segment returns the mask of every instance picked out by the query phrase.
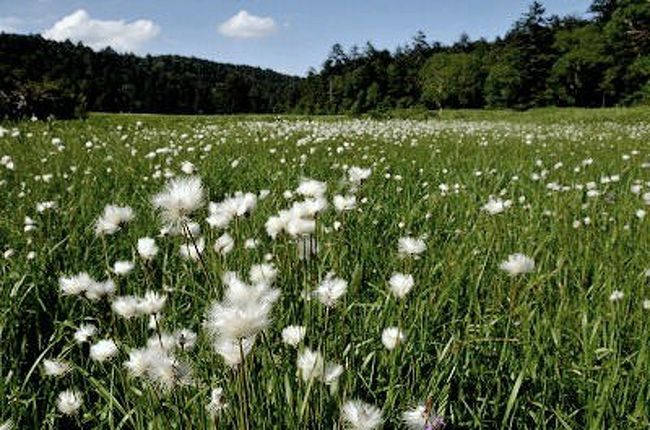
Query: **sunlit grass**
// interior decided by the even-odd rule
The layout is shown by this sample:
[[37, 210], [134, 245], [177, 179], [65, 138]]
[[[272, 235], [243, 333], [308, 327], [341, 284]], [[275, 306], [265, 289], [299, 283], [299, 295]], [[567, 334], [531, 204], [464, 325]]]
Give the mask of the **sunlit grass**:
[[[0, 156], [9, 156], [14, 169], [0, 164], [0, 277], [0, 395], [0, 420], [12, 419], [19, 428], [339, 428], [344, 425], [342, 405], [356, 398], [381, 409], [385, 428], [403, 428], [402, 413], [429, 400], [431, 413], [460, 428], [645, 428], [650, 426], [650, 356], [648, 349], [650, 233], [643, 215], [650, 198], [650, 125], [647, 109], [629, 111], [543, 111], [532, 113], [442, 113], [442, 119], [425, 122], [257, 117], [233, 118], [97, 115], [85, 121], [4, 123]], [[270, 314], [271, 324], [260, 332], [244, 364], [231, 369], [215, 351], [203, 325], [210, 304], [223, 298], [225, 271], [235, 271], [245, 280], [252, 265], [271, 262], [279, 272], [273, 286], [281, 292]], [[189, 217], [200, 224], [206, 247], [201, 261], [182, 259], [178, 247], [191, 241], [180, 236], [159, 237], [163, 222], [151, 201], [171, 176], [183, 177], [182, 162], [191, 161], [206, 190], [206, 201], [219, 202], [232, 193], [270, 191], [249, 214], [232, 220], [225, 229], [209, 228], [205, 203]], [[199, 334], [194, 349], [175, 351], [176, 358], [191, 365], [193, 382], [166, 390], [146, 379], [130, 377], [124, 364], [133, 348], [142, 348], [151, 337], [185, 328]], [[302, 198], [294, 192], [304, 177], [326, 182], [329, 207], [315, 216], [317, 255], [301, 260], [294, 239], [283, 233], [273, 240], [264, 227], [268, 219]], [[111, 299], [93, 300], [60, 294], [58, 278], [85, 271], [98, 281], [113, 279], [117, 295], [143, 296], [150, 289], [168, 297], [154, 326], [145, 315], [126, 320], [111, 310]], [[345, 369], [335, 383], [301, 378], [296, 359], [306, 347]], [[104, 362], [91, 361], [88, 343], [77, 344], [72, 336], [82, 323], [93, 323], [98, 329], [91, 342], [111, 338], [119, 348], [117, 356]], [[136, 218], [111, 235], [96, 237], [94, 223], [108, 204], [131, 206]], [[312, 293], [330, 271], [347, 282], [347, 290], [333, 307], [325, 307]], [[535, 270], [513, 277], [499, 267], [515, 252], [534, 259]], [[78, 389], [83, 402], [77, 413], [65, 417], [57, 407], [57, 396], [66, 389]], [[427, 249], [417, 258], [401, 258], [397, 250], [400, 237], [422, 237]], [[392, 295], [388, 281], [395, 272], [413, 274], [414, 286], [402, 300]], [[307, 335], [295, 348], [282, 342], [281, 330], [290, 325], [304, 325]], [[154, 237], [160, 252], [147, 263], [137, 254], [138, 238]], [[60, 378], [44, 375], [45, 359], [63, 359], [73, 368]], [[396, 326], [406, 337], [391, 351], [382, 344], [382, 331]], [[372, 169], [371, 176], [352, 191], [347, 171], [353, 166]], [[206, 408], [215, 387], [221, 387], [227, 407], [212, 416]], [[356, 196], [356, 209], [338, 213], [331, 202], [336, 194]], [[234, 249], [224, 256], [212, 249], [225, 230], [234, 238]], [[511, 202], [497, 215], [482, 209], [491, 196]], [[126, 276], [116, 276], [112, 265], [121, 259], [136, 263]], [[37, 203], [56, 201], [56, 208], [37, 212]], [[33, 218], [35, 229], [25, 232], [25, 216]]]

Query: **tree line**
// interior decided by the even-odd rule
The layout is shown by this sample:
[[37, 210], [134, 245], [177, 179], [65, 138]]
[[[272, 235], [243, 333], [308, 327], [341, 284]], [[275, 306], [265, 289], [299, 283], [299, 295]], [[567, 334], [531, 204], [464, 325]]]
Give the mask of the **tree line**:
[[261, 68], [226, 64], [179, 56], [152, 56], [140, 57], [130, 54], [119, 54], [109, 48], [96, 52], [80, 44], [50, 41], [36, 35], [0, 34], [0, 117], [36, 116], [42, 119], [51, 114], [60, 118], [79, 116], [88, 111], [168, 113], [181, 114], [213, 114], [286, 112], [296, 105], [300, 79]]
[[323, 114], [372, 112], [421, 106], [428, 109], [492, 107], [522, 109], [543, 106], [570, 106], [593, 107], [650, 103], [650, 0], [593, 0], [586, 17], [548, 15], [541, 3], [535, 1], [505, 35], [491, 42], [484, 39], [472, 40], [465, 34], [451, 46], [429, 41], [421, 31], [408, 43], [392, 52], [367, 43], [363, 48], [353, 46], [347, 50], [336, 43], [319, 71], [311, 70], [304, 79], [253, 67], [231, 65], [178, 56], [139, 56], [116, 53], [109, 48], [97, 53], [80, 44], [53, 42], [38, 36], [0, 34], [0, 118], [32, 115], [66, 117], [83, 115], [86, 110], [117, 112], [185, 113], [189, 114], [294, 112]]
[[463, 34], [455, 44], [446, 47], [437, 42], [429, 43], [423, 33], [418, 33], [410, 43], [392, 52], [376, 49], [370, 42], [362, 49], [355, 46], [346, 51], [340, 44], [334, 45], [320, 72], [312, 71], [301, 85], [300, 110], [316, 113], [364, 112], [422, 105], [430, 109], [492, 107], [522, 109], [544, 106], [570, 106], [593, 107], [650, 103], [650, 0], [594, 0], [587, 18], [571, 16], [548, 16], [542, 4], [537, 1], [531, 4], [527, 13], [514, 23], [506, 34], [492, 42], [482, 39], [473, 41]]

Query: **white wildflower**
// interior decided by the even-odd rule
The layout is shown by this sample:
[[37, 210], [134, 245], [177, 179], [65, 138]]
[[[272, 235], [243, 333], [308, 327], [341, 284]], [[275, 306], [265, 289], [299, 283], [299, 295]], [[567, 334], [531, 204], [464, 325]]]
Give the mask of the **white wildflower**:
[[55, 360], [45, 359], [43, 362], [43, 371], [46, 376], [52, 376], [57, 377], [62, 376], [66, 374], [71, 370], [71, 366], [66, 362], [59, 360]]
[[59, 411], [65, 415], [75, 415], [82, 405], [83, 401], [81, 395], [77, 390], [69, 389], [64, 391], [60, 392], [57, 398], [57, 407]]
[[403, 237], [398, 240], [398, 252], [401, 257], [412, 257], [416, 258], [426, 250], [426, 244], [422, 238], [407, 237]]
[[306, 332], [306, 327], [302, 326], [291, 325], [284, 328], [281, 334], [283, 344], [284, 343], [291, 346], [297, 346], [304, 339]]
[[509, 256], [508, 259], [500, 264], [500, 269], [507, 272], [512, 276], [517, 275], [524, 274], [532, 272], [535, 268], [535, 264], [534, 260], [521, 253], [517, 253]]
[[150, 260], [154, 258], [157, 254], [159, 250], [156, 244], [154, 239], [149, 237], [145, 237], [138, 239], [137, 245], [137, 249], [138, 253], [142, 259], [146, 260]]
[[123, 261], [116, 261], [113, 266], [113, 270], [116, 275], [123, 276], [128, 274], [133, 270], [134, 266], [133, 262], [129, 261], [121, 260]]
[[384, 329], [381, 336], [381, 340], [386, 349], [391, 350], [395, 349], [397, 346], [405, 340], [405, 336], [401, 330], [397, 327], [391, 327]]
[[195, 176], [176, 178], [169, 181], [162, 192], [154, 196], [152, 201], [154, 206], [161, 211], [162, 216], [165, 221], [174, 224], [187, 221], [188, 217], [202, 206], [204, 201], [204, 189], [200, 178]]
[[104, 339], [106, 340], [101, 340], [90, 347], [90, 358], [95, 361], [99, 362], [103, 362], [109, 360], [118, 354], [118, 349], [114, 341], [110, 339]]
[[394, 273], [391, 277], [389, 281], [389, 286], [391, 291], [397, 299], [402, 299], [410, 292], [414, 285], [414, 280], [412, 275], [399, 273]]
[[348, 427], [354, 430], [372, 430], [378, 428], [383, 423], [382, 413], [380, 409], [375, 406], [359, 400], [352, 400], [345, 403], [342, 408], [342, 417]]
[[328, 273], [315, 290], [313, 294], [315, 295], [322, 304], [328, 307], [333, 307], [337, 302], [346, 292], [348, 284], [343, 278], [336, 277], [334, 273]]

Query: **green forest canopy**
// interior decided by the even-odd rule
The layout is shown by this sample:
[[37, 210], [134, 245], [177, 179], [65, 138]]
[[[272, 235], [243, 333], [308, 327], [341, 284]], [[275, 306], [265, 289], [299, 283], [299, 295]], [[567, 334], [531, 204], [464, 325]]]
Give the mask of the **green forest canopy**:
[[69, 117], [82, 115], [86, 111], [174, 113], [266, 113], [295, 112], [325, 114], [356, 113], [422, 106], [430, 109], [499, 107], [521, 109], [550, 105], [592, 107], [650, 103], [650, 2], [646, 0], [593, 0], [588, 18], [549, 16], [540, 2], [535, 2], [504, 36], [490, 42], [483, 39], [472, 41], [465, 34], [451, 46], [429, 41], [421, 31], [407, 44], [394, 50], [378, 49], [368, 42], [363, 49], [354, 46], [347, 50], [336, 43], [319, 71], [313, 70], [304, 79], [254, 67], [231, 65], [178, 56], [139, 56], [115, 53], [111, 48], [96, 52], [80, 44], [52, 42], [39, 36], [0, 34], [0, 117], [39, 116]]

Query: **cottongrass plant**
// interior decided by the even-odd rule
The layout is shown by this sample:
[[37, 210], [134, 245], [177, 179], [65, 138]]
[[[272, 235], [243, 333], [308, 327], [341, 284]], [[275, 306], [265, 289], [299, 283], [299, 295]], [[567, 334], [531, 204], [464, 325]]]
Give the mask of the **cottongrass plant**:
[[263, 118], [170, 118], [93, 115], [85, 121], [12, 123], [0, 137], [0, 211], [1, 381], [0, 423], [12, 428], [238, 428], [406, 428], [424, 430], [451, 428], [648, 428], [647, 333], [650, 310], [647, 216], [650, 127], [643, 114], [609, 110], [607, 115], [578, 113], [570, 123], [550, 112], [525, 114], [481, 113], [478, 119], [399, 120]]

